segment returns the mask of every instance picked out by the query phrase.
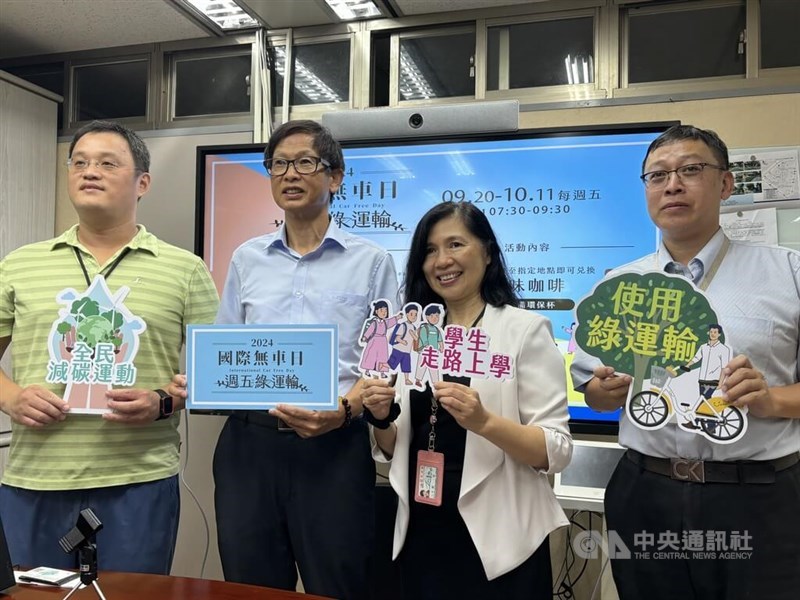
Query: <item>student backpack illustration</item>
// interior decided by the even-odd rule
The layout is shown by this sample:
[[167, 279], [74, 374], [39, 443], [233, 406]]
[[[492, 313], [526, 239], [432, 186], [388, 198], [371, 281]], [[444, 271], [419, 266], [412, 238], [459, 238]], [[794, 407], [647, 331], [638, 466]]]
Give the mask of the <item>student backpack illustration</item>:
[[392, 307], [387, 299], [377, 299], [372, 304], [372, 316], [365, 321], [360, 341], [364, 348], [359, 366], [366, 377], [371, 377], [373, 372], [382, 377], [386, 377], [389, 370], [388, 360], [389, 356], [389, 342], [387, 338], [387, 331], [398, 323], [398, 316], [388, 317]]
[[410, 377], [412, 360], [410, 355], [418, 349], [418, 330], [415, 324], [421, 309], [419, 304], [411, 302], [405, 305], [403, 309], [404, 320], [396, 324], [389, 337], [389, 343], [392, 348], [387, 364], [391, 371], [398, 371], [404, 374], [406, 386], [414, 384]]
[[430, 304], [425, 307], [424, 314], [425, 322], [421, 324], [418, 330], [417, 342], [415, 350], [418, 354], [414, 388], [423, 389], [426, 381], [432, 384], [440, 381], [439, 360], [444, 348], [444, 334], [438, 324], [444, 317], [444, 308], [438, 304]]

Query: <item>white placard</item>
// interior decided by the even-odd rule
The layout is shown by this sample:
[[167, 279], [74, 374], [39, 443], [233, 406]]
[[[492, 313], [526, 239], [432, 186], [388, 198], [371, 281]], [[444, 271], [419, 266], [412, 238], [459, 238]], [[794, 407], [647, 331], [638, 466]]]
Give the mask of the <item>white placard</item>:
[[724, 213], [720, 215], [720, 223], [727, 236], [732, 240], [765, 245], [778, 245], [777, 208], [764, 208], [753, 210]]

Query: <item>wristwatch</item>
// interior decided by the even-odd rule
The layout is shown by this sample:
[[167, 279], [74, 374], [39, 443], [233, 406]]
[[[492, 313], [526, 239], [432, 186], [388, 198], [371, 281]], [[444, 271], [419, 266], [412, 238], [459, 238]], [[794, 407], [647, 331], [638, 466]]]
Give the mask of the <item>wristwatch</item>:
[[162, 420], [169, 418], [174, 413], [173, 398], [168, 393], [161, 389], [156, 389], [155, 391], [159, 397], [159, 415], [155, 421]]

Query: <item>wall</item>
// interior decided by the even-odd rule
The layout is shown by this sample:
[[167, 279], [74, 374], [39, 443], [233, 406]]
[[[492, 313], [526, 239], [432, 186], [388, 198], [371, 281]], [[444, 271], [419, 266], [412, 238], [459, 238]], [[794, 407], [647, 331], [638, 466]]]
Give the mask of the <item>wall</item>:
[[716, 131], [730, 148], [757, 146], [783, 146], [800, 144], [800, 94], [796, 93], [717, 99], [599, 107], [541, 111], [521, 112], [519, 125], [523, 128], [531, 128], [675, 120]]
[[[0, 257], [25, 244], [52, 237], [54, 231], [56, 151], [57, 109], [61, 98], [33, 85], [0, 71]], [[0, 474], [5, 463], [8, 439], [10, 422], [6, 414], [0, 413]], [[1, 364], [6, 373], [11, 373], [10, 354], [9, 349]]]

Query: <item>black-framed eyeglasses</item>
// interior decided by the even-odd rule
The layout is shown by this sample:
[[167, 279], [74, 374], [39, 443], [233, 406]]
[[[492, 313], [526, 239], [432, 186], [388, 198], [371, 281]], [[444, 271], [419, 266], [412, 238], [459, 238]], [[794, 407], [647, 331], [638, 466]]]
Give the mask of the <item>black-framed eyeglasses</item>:
[[299, 174], [312, 174], [318, 171], [320, 165], [327, 169], [331, 167], [330, 163], [326, 160], [318, 157], [309, 156], [305, 156], [290, 160], [279, 158], [268, 159], [264, 161], [264, 165], [268, 173], [272, 176], [281, 176], [286, 174], [290, 165], [293, 165], [295, 170]]
[[672, 173], [676, 173], [679, 178], [684, 182], [692, 182], [700, 177], [704, 169], [708, 167], [726, 172], [727, 168], [708, 163], [692, 163], [670, 170], [660, 170], [648, 172], [640, 176], [642, 180], [647, 188], [658, 188], [666, 185]]

